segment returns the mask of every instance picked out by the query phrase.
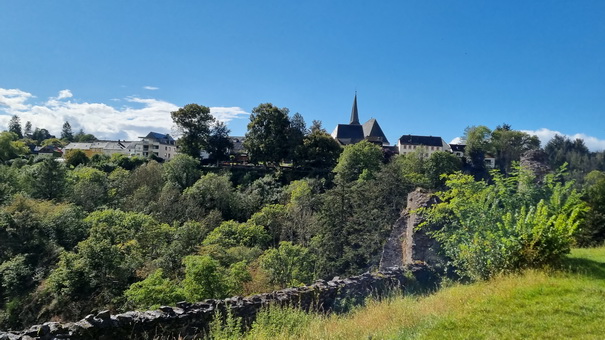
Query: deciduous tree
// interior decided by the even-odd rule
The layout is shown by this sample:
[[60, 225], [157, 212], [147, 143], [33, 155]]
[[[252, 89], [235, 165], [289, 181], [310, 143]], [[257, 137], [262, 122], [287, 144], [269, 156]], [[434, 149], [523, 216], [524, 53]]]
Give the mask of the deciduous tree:
[[336, 179], [341, 181], [348, 182], [354, 181], [360, 179], [365, 179], [372, 178], [373, 174], [379, 170], [382, 163], [383, 156], [380, 147], [367, 141], [362, 141], [352, 145], [347, 145], [340, 156], [337, 164], [333, 171], [337, 173]]
[[314, 259], [307, 249], [299, 245], [295, 245], [290, 242], [281, 242], [278, 248], [272, 248], [267, 250], [259, 259], [262, 268], [269, 273], [271, 282], [275, 284], [281, 288], [289, 286], [294, 286], [307, 283], [313, 278], [313, 265]]
[[12, 132], [4, 131], [6, 132], [0, 132], [0, 162], [5, 162], [12, 159], [25, 155], [29, 153], [29, 149], [23, 142], [18, 140], [18, 135]]
[[254, 108], [250, 117], [250, 121], [244, 144], [253, 162], [265, 162], [272, 165], [278, 165], [282, 160], [288, 156], [290, 148], [288, 132], [290, 128], [290, 121], [288, 117], [288, 108], [279, 108], [270, 103], [265, 103]]
[[330, 170], [334, 168], [343, 149], [330, 135], [320, 129], [313, 130], [309, 135], [304, 137], [302, 145], [297, 150], [298, 155], [295, 159], [295, 164], [297, 165], [324, 170]]
[[165, 179], [177, 185], [181, 191], [191, 186], [200, 178], [199, 164], [198, 158], [194, 158], [188, 155], [182, 154], [178, 154], [168, 162], [163, 164], [164, 171], [163, 172]]
[[217, 121], [212, 127], [210, 133], [208, 141], [208, 145], [206, 149], [210, 155], [210, 159], [218, 162], [230, 159], [229, 158], [229, 149], [233, 148], [233, 144], [229, 136], [230, 131], [227, 127], [223, 122]]
[[519, 162], [521, 154], [529, 150], [534, 150], [540, 148], [540, 141], [537, 136], [533, 136], [521, 131], [512, 130], [510, 125], [505, 124], [492, 131], [491, 140], [496, 159], [496, 164], [500, 171], [506, 174], [511, 171], [513, 162]]
[[182, 134], [177, 143], [180, 148], [180, 152], [195, 158], [200, 159], [200, 150], [205, 150], [208, 146], [208, 142], [211, 126], [215, 119], [210, 113], [210, 108], [196, 104], [188, 104], [176, 111], [171, 112], [171, 116], [175, 124]]

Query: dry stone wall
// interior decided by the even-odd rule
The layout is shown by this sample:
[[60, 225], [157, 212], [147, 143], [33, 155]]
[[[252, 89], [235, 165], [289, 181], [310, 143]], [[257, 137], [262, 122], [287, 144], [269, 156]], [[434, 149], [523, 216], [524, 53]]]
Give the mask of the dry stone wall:
[[420, 263], [403, 267], [388, 268], [376, 273], [365, 273], [361, 275], [344, 279], [337, 277], [329, 281], [320, 280], [311, 285], [287, 289], [246, 297], [235, 297], [222, 300], [207, 300], [196, 303], [181, 302], [172, 307], [165, 306], [153, 311], [134, 311], [113, 315], [108, 311], [103, 311], [94, 315], [89, 315], [80, 321], [68, 323], [50, 322], [33, 326], [26, 330], [18, 332], [0, 332], [0, 340], [15, 339], [171, 339], [175, 338], [194, 339], [203, 337], [208, 331], [211, 322], [216, 315], [226, 315], [228, 311], [234, 316], [242, 319], [244, 328], [251, 324], [260, 310], [269, 306], [294, 306], [307, 311], [336, 312], [344, 311], [352, 305], [363, 303], [369, 297], [380, 297], [398, 290], [404, 292], [414, 289], [434, 289], [437, 285], [438, 276], [426, 265]]

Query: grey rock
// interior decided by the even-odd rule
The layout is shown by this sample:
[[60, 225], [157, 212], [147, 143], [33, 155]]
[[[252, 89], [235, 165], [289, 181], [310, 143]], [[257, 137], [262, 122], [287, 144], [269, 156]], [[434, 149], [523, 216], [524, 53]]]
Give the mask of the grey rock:
[[104, 310], [98, 313], [97, 313], [96, 317], [100, 319], [106, 321], [104, 320], [109, 320], [111, 317], [111, 312], [108, 310]]

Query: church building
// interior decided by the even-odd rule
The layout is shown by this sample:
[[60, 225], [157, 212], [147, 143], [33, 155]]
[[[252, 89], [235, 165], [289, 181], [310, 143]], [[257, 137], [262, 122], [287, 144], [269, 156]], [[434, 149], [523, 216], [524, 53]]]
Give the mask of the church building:
[[389, 142], [382, 130], [376, 119], [373, 118], [361, 125], [359, 121], [357, 102], [357, 93], [355, 95], [349, 124], [338, 124], [337, 126], [331, 135], [335, 139], [342, 145], [354, 144], [364, 140], [383, 146], [388, 146]]

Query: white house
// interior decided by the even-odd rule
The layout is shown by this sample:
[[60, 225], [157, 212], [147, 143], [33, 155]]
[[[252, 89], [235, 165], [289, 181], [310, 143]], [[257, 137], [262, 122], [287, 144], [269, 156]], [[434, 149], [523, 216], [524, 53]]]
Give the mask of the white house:
[[441, 151], [451, 152], [452, 150], [447, 142], [444, 141], [441, 137], [433, 136], [404, 135], [403, 135], [398, 141], [397, 148], [400, 155], [404, 155], [408, 153], [414, 152], [419, 149], [422, 149], [425, 157], [430, 157], [434, 152]]
[[168, 134], [163, 134], [154, 132], [150, 132], [146, 137], [138, 137], [142, 139], [137, 142], [132, 142], [129, 146], [129, 154], [132, 156], [138, 156], [147, 157], [154, 155], [167, 161], [175, 157], [178, 152], [178, 149], [176, 145], [176, 141]]

